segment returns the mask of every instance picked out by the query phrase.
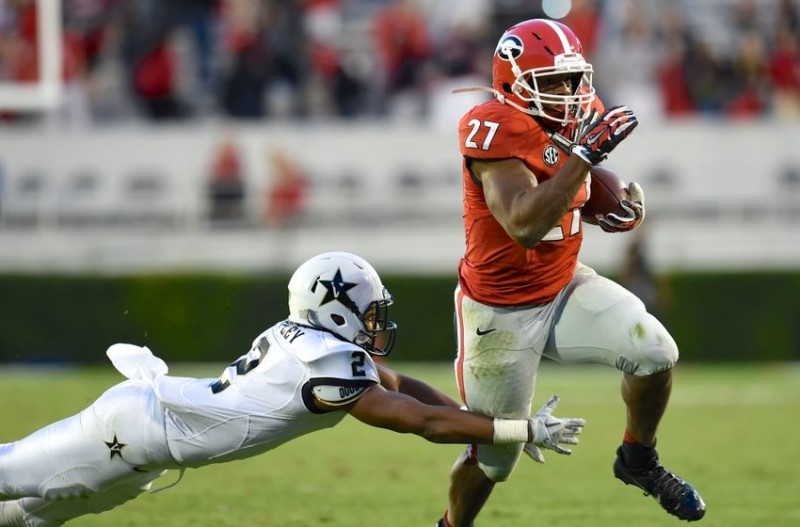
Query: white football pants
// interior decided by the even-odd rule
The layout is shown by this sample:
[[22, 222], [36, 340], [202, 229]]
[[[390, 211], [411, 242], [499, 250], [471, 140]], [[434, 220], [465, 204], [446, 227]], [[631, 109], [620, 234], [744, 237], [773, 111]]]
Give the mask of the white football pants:
[[[635, 375], [648, 375], [670, 369], [678, 359], [678, 347], [662, 324], [649, 313], [638, 298], [618, 284], [597, 274], [589, 267], [579, 264], [572, 280], [553, 301], [547, 304], [524, 307], [495, 307], [484, 305], [467, 297], [457, 288], [455, 294], [458, 352], [455, 364], [456, 380], [462, 399], [471, 410], [502, 418], [523, 419], [530, 415], [539, 363], [543, 355], [560, 362], [604, 364]], [[501, 482], [509, 477], [519, 459], [523, 444], [472, 446], [470, 453], [490, 479]]]
[[21, 507], [25, 525], [32, 527], [47, 527], [58, 526], [77, 516], [105, 511], [134, 498], [149, 489], [153, 481], [175, 465], [169, 454], [164, 429], [164, 412], [150, 385], [143, 381], [128, 380], [109, 389], [89, 407], [78, 414], [47, 426], [14, 443], [0, 445], [0, 501], [6, 502], [10, 516], [14, 502]]

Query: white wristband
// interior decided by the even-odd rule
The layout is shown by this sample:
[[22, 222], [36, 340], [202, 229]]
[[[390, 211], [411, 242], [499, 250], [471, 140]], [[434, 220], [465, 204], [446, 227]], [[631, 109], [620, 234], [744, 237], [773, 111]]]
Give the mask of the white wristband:
[[495, 418], [493, 422], [493, 444], [520, 443], [525, 443], [529, 441], [530, 435], [529, 420], [511, 420]]

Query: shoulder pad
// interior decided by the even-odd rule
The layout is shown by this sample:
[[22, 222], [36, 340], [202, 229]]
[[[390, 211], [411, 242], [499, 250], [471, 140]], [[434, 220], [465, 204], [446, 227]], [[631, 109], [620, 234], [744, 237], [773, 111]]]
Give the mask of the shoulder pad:
[[[373, 386], [375, 383], [368, 381], [362, 381], [346, 382], [336, 379], [324, 380], [320, 378], [315, 381], [323, 383], [311, 387], [311, 391], [315, 399], [327, 405], [334, 406], [343, 406], [355, 401], [363, 395], [369, 387]], [[330, 382], [334, 384], [326, 384]]]
[[326, 378], [341, 379], [348, 381], [359, 381], [366, 380], [372, 383], [380, 383], [377, 367], [373, 360], [366, 351], [353, 345], [347, 347], [338, 347], [323, 355], [317, 357], [308, 363], [310, 379]]
[[308, 363], [309, 373], [309, 381], [302, 387], [303, 398], [307, 408], [313, 412], [320, 412], [313, 400], [321, 402], [328, 406], [340, 406], [348, 404], [356, 400], [363, 395], [370, 386], [380, 383], [378, 368], [366, 351], [352, 344], [348, 346], [338, 346], [328, 349], [328, 352]]
[[463, 156], [476, 159], [501, 159], [513, 157], [523, 158], [530, 151], [531, 145], [546, 140], [547, 136], [533, 117], [497, 101], [491, 101], [474, 108], [463, 117], [459, 124], [460, 148]]

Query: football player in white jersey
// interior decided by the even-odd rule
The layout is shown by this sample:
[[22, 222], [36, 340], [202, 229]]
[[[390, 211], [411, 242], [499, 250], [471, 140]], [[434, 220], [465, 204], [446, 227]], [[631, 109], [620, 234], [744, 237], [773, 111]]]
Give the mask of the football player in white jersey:
[[47, 426], [18, 441], [0, 445], [0, 526], [55, 527], [79, 516], [109, 510], [149, 490], [155, 480], [171, 468], [181, 470], [258, 455], [302, 435], [338, 424], [348, 413], [366, 424], [403, 433], [413, 433], [436, 443], [522, 443], [533, 457], [543, 461], [541, 447], [568, 455], [584, 425], [583, 419], [551, 416], [559, 398], [555, 396], [529, 419], [512, 420], [494, 419], [460, 409], [458, 403], [431, 386], [376, 364], [371, 357], [388, 355], [392, 347], [396, 326], [387, 316], [392, 299], [372, 265], [354, 254], [337, 252], [318, 255], [301, 264], [289, 282], [289, 317], [256, 336], [249, 351], [227, 367], [217, 379], [168, 376], [168, 366], [145, 347], [115, 343], [106, 353], [127, 380], [109, 389], [81, 413]]

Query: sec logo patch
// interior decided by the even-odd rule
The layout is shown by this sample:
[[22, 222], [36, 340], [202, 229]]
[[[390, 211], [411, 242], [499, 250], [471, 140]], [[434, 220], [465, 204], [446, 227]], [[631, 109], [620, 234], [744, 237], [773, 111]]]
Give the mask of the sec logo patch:
[[554, 166], [558, 163], [559, 159], [559, 152], [557, 148], [553, 145], [548, 145], [545, 149], [543, 153], [543, 161], [549, 166]]

